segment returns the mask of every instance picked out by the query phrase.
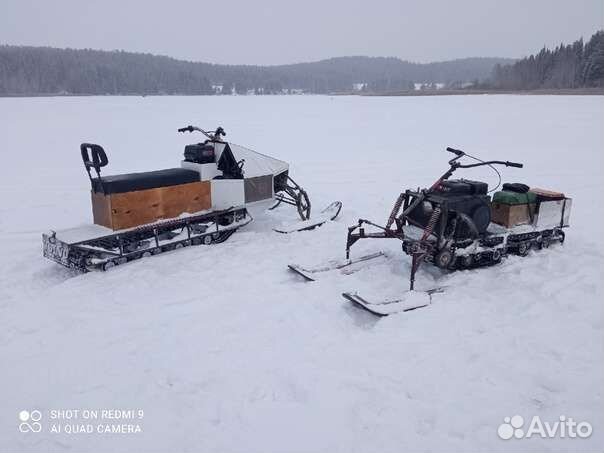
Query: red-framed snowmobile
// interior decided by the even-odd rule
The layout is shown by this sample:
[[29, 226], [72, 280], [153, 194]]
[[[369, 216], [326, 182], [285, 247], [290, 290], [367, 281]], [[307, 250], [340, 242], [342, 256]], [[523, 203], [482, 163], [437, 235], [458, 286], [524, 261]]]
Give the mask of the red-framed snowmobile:
[[119, 175], [101, 176], [101, 169], [109, 164], [107, 156], [101, 145], [85, 143], [80, 146], [81, 156], [90, 181], [94, 223], [43, 234], [43, 256], [65, 266], [82, 271], [105, 270], [130, 261], [191, 245], [213, 244], [225, 241], [239, 228], [247, 224], [272, 205], [283, 203], [295, 206], [302, 222], [279, 232], [287, 232], [313, 228], [337, 216], [341, 208], [341, 202], [334, 202], [311, 220], [311, 204], [307, 193], [289, 175], [289, 163], [223, 140], [226, 134], [221, 127], [211, 134], [193, 125], [177, 130], [181, 132], [201, 132], [207, 139], [203, 142], [185, 146], [184, 157], [179, 168]]
[[[400, 299], [379, 303], [372, 302], [353, 292], [342, 293], [345, 298], [361, 308], [381, 316], [428, 306], [432, 294], [442, 292], [443, 287], [413, 293], [416, 273], [424, 261], [446, 270], [466, 269], [499, 263], [508, 254], [526, 256], [531, 249], [547, 248], [552, 243], [563, 243], [565, 238], [563, 228], [568, 227], [572, 200], [561, 193], [537, 189], [531, 189], [523, 184], [504, 184], [502, 190], [494, 194], [492, 200], [489, 194], [498, 188], [501, 183], [501, 177], [494, 165], [522, 168], [523, 164], [505, 161], [483, 161], [457, 149], [447, 148], [455, 157], [448, 162], [450, 168], [428, 189], [407, 190], [400, 194], [384, 226], [362, 219], [348, 229], [345, 260], [313, 268], [290, 265], [290, 269], [301, 275], [307, 280], [314, 280], [321, 272], [348, 267], [359, 262], [372, 260], [385, 256], [380, 252], [355, 258], [350, 258], [350, 249], [360, 239], [396, 239], [401, 241], [403, 252], [412, 257], [410, 277], [410, 292]], [[453, 180], [449, 179], [456, 170], [472, 168], [488, 166], [498, 173], [499, 185], [490, 192], [486, 183], [461, 179]], [[465, 157], [475, 159], [476, 163], [462, 164], [459, 160]]]

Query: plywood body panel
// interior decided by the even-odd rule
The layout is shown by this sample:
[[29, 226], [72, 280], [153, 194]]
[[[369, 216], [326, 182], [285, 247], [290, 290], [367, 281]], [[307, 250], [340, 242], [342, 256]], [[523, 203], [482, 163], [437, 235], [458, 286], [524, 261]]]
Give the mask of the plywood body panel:
[[495, 203], [491, 203], [491, 221], [498, 224], [509, 228], [517, 225], [526, 224], [530, 224], [533, 220], [535, 215], [536, 207], [535, 203], [514, 205], [494, 202]]
[[103, 194], [91, 191], [92, 204], [93, 216], [93, 220], [95, 224], [105, 226], [111, 228], [112, 223], [111, 212], [111, 197]]
[[191, 183], [145, 190], [106, 195], [97, 193], [92, 193], [93, 215], [95, 223], [116, 230], [137, 226], [154, 222], [158, 220], [177, 217], [184, 213], [192, 213], [206, 210], [211, 208], [211, 190], [209, 182], [200, 181]]

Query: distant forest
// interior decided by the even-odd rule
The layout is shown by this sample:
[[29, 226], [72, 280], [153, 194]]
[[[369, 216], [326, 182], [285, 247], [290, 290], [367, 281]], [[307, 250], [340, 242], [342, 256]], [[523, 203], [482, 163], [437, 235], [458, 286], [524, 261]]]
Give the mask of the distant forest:
[[582, 39], [568, 45], [561, 44], [552, 51], [544, 47], [540, 52], [536, 54], [507, 65], [495, 64], [491, 80], [487, 85], [496, 89], [527, 90], [555, 88], [569, 88], [604, 87], [604, 31], [597, 31], [585, 45]]
[[379, 93], [412, 90], [415, 82], [431, 86], [459, 86], [486, 80], [497, 63], [509, 63], [514, 60], [495, 58], [469, 58], [450, 61], [424, 64], [413, 63], [394, 58], [370, 57], [341, 57], [316, 62], [274, 66], [223, 65], [183, 61], [163, 56], [116, 51], [82, 50], [2, 45], [0, 49], [0, 95], [76, 94], [104, 95], [131, 94], [256, 94], [293, 93], [330, 93], [360, 91]]
[[342, 93], [393, 94], [406, 93], [419, 89], [441, 89], [524, 90], [599, 87], [604, 87], [604, 31], [597, 31], [585, 45], [582, 39], [568, 45], [561, 44], [552, 51], [544, 47], [539, 53], [519, 60], [496, 58], [469, 58], [425, 64], [413, 63], [390, 57], [339, 57], [316, 62], [271, 66], [223, 65], [176, 60], [170, 57], [120, 51], [108, 51], [0, 45], [0, 96], [15, 95], [130, 95], [181, 94], [185, 95], [214, 94], [253, 94]]

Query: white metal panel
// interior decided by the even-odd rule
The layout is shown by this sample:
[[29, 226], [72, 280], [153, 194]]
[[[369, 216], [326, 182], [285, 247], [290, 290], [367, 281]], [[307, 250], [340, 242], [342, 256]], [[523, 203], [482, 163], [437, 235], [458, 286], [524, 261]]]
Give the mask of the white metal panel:
[[565, 200], [554, 200], [550, 201], [541, 201], [539, 204], [539, 209], [536, 221], [536, 225], [537, 229], [547, 229], [561, 226], [562, 221], [562, 217]]
[[564, 199], [565, 202], [563, 216], [563, 226], [567, 227], [571, 225], [570, 224], [569, 222], [572, 205], [572, 199], [568, 198]]
[[181, 168], [189, 169], [197, 171], [200, 175], [200, 179], [203, 181], [211, 180], [213, 178], [222, 174], [222, 172], [217, 169], [217, 163], [212, 163], [202, 164], [191, 162], [186, 161], [182, 160], [181, 163]]
[[244, 205], [245, 196], [244, 191], [244, 179], [215, 179], [211, 181], [211, 188], [212, 208], [218, 210], [241, 206]]
[[243, 168], [245, 178], [249, 178], [266, 175], [276, 175], [288, 170], [289, 167], [287, 162], [265, 155], [233, 143], [228, 143], [236, 160], [246, 159]]
[[56, 230], [56, 238], [61, 241], [68, 244], [72, 244], [114, 234], [115, 232], [109, 228], [95, 224], [86, 224], [75, 227], [60, 230]]

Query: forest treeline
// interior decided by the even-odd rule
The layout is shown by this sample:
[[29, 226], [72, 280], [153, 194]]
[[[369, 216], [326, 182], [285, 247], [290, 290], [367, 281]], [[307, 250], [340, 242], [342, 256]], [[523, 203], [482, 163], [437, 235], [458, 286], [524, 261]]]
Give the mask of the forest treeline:
[[604, 87], [604, 31], [597, 31], [585, 45], [582, 39], [578, 40], [571, 44], [561, 44], [553, 50], [542, 48], [540, 52], [507, 65], [495, 65], [489, 86], [496, 89], [527, 90], [555, 88], [569, 88]]
[[471, 81], [487, 80], [496, 63], [507, 63], [513, 60], [496, 58], [470, 58], [426, 64], [413, 63], [394, 58], [372, 57], [341, 57], [316, 62], [274, 66], [223, 65], [176, 60], [169, 57], [119, 51], [107, 51], [2, 45], [0, 49], [0, 95], [73, 94], [216, 94], [247, 93], [266, 94], [288, 92], [326, 93], [349, 92], [354, 88], [378, 93], [408, 90], [416, 83], [458, 85]]
[[338, 93], [355, 91], [380, 94], [408, 92], [418, 87], [459, 89], [522, 90], [596, 87], [604, 87], [604, 31], [598, 31], [585, 43], [581, 39], [569, 45], [562, 44], [551, 51], [544, 47], [539, 53], [519, 60], [495, 58], [469, 58], [424, 64], [407, 62], [394, 57], [340, 57], [314, 62], [272, 66], [226, 65], [184, 61], [164, 56], [119, 51], [0, 45], [0, 95], [35, 95], [58, 94], [93, 95], [150, 94], [211, 94]]

